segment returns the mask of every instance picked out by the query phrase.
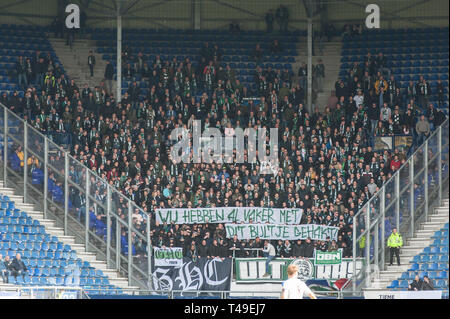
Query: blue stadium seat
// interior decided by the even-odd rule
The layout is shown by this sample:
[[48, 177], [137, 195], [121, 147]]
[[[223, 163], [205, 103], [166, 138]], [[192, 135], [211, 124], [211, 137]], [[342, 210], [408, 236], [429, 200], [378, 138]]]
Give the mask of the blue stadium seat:
[[30, 285], [31, 283], [31, 277], [29, 275], [25, 275], [23, 281], [25, 285]]
[[39, 277], [35, 276], [36, 277], [31, 277], [31, 284], [36, 286], [40, 284], [39, 279]]
[[429, 270], [429, 264], [427, 263], [422, 263], [420, 266], [420, 270], [423, 271], [425, 271]]
[[434, 246], [436, 247], [431, 247], [431, 254], [436, 254], [440, 253], [440, 251], [439, 247], [438, 247]]
[[438, 273], [434, 271], [430, 271], [428, 274], [430, 279], [436, 279], [438, 275]]
[[446, 288], [448, 287], [445, 281], [446, 280], [438, 280], [436, 284], [436, 288], [441, 288], [439, 289]]
[[59, 276], [57, 277], [56, 278], [56, 284], [57, 286], [61, 286], [64, 285], [64, 278]]
[[403, 280], [408, 280], [409, 278], [409, 273], [407, 272], [403, 272], [400, 278], [398, 279]]
[[430, 262], [438, 262], [440, 257], [441, 256], [437, 254], [434, 254], [432, 257], [431, 255]]
[[419, 269], [419, 264], [415, 263], [413, 264], [412, 264], [411, 268], [408, 269], [408, 271], [418, 271]]
[[437, 271], [438, 269], [438, 264], [436, 263], [432, 263], [428, 268], [429, 271]]
[[22, 276], [17, 276], [16, 279], [16, 284], [18, 285], [22, 285], [24, 284], [24, 280]]
[[448, 271], [449, 270], [448, 263], [449, 262], [440, 262], [438, 263], [438, 267], [441, 271], [442, 270]]
[[437, 277], [439, 279], [448, 279], [448, 275], [446, 271], [443, 271], [439, 272], [439, 273]]
[[408, 284], [409, 285], [407, 280], [401, 280], [399, 283], [398, 288], [408, 288]]

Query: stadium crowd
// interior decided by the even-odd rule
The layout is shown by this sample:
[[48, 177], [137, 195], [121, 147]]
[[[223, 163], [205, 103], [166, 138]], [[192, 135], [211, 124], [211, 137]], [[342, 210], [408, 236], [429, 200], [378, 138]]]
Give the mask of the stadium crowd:
[[[304, 208], [303, 222], [340, 227], [337, 241], [273, 241], [278, 256], [291, 257], [303, 256], [311, 257], [315, 248], [325, 251], [343, 248], [343, 258], [352, 255], [352, 221], [356, 213], [405, 161], [409, 153], [407, 149], [375, 150], [374, 136], [401, 134], [414, 136], [413, 149], [425, 140], [431, 131], [445, 120], [445, 115], [427, 101], [431, 89], [424, 78], [402, 90], [391, 75], [382, 52], [376, 56], [368, 55], [364, 65], [355, 64], [346, 78], [338, 80], [327, 105], [322, 113], [317, 105], [312, 112], [307, 112], [305, 105], [305, 83], [279, 70], [257, 68], [254, 73], [257, 92], [241, 85], [230, 66], [221, 63], [221, 49], [216, 45], [205, 44], [197, 68], [193, 67], [191, 61], [164, 61], [157, 55], [155, 61], [144, 61], [141, 53], [134, 54], [128, 46], [124, 50], [123, 75], [132, 83], [119, 103], [104, 82], [93, 88], [70, 81], [53, 62], [50, 55], [44, 56], [37, 51], [34, 56], [20, 59], [17, 63], [18, 77], [25, 72], [27, 87], [23, 99], [15, 92], [12, 96], [2, 95], [0, 101], [14, 112], [24, 117], [32, 126], [58, 143], [69, 145], [71, 155], [125, 194], [151, 215], [151, 237], [153, 246], [184, 247], [186, 257], [232, 256], [234, 249], [237, 257], [254, 256], [257, 252], [243, 248], [263, 249], [263, 242], [258, 238], [254, 240], [227, 239], [224, 224], [204, 224], [182, 225], [156, 223], [154, 213], [157, 207], [209, 207], [242, 206]], [[174, 143], [168, 136], [175, 127], [191, 128], [194, 120], [202, 120], [202, 128], [217, 127], [224, 133], [231, 128], [265, 127], [279, 129], [279, 170], [275, 175], [260, 174], [260, 163], [230, 164], [206, 163], [176, 163], [168, 156]], [[80, 220], [85, 218], [85, 200], [76, 188], [71, 187], [70, 198]], [[88, 211], [96, 219], [90, 224], [103, 236], [106, 223], [104, 211], [93, 206]], [[136, 229], [145, 232], [147, 221], [137, 212], [132, 216]], [[145, 255], [145, 247], [139, 237], [134, 236], [133, 254]], [[142, 90], [133, 77], [138, 73], [149, 83], [149, 91]], [[99, 186], [92, 192], [99, 201], [106, 201], [106, 189]], [[116, 203], [117, 212], [126, 220], [125, 203], [121, 200]], [[30, 173], [41, 165], [40, 161], [28, 159]], [[80, 172], [71, 166], [71, 179], [81, 179]], [[126, 234], [122, 232], [122, 248], [128, 247]], [[18, 147], [17, 153], [23, 167], [23, 151]], [[105, 77], [110, 79], [112, 64], [108, 65]], [[63, 182], [50, 174], [56, 184]], [[273, 43], [274, 51], [279, 44]], [[56, 164], [59, 158], [52, 158]]]

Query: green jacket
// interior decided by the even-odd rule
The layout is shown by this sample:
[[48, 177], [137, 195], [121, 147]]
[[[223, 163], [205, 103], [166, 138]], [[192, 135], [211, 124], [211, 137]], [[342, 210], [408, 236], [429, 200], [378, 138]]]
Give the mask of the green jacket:
[[393, 232], [389, 237], [388, 239], [387, 246], [393, 248], [401, 247], [403, 245], [403, 241], [401, 235], [398, 233], [394, 234]]

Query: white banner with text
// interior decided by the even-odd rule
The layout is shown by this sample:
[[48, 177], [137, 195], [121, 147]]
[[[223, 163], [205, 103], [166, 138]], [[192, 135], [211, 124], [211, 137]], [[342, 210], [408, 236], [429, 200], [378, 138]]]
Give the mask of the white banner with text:
[[161, 224], [165, 222], [169, 224], [173, 222], [176, 224], [215, 223], [251, 223], [286, 224], [300, 224], [303, 210], [298, 208], [290, 208], [286, 209], [274, 208], [246, 207], [214, 207], [212, 208], [178, 208], [156, 209], [156, 221]]
[[330, 226], [312, 224], [292, 225], [255, 224], [225, 224], [227, 238], [232, 238], [236, 235], [239, 240], [244, 239], [254, 239], [258, 237], [262, 239], [275, 240], [303, 240], [309, 237], [313, 240], [326, 240], [328, 236], [332, 240], [337, 240], [339, 228]]

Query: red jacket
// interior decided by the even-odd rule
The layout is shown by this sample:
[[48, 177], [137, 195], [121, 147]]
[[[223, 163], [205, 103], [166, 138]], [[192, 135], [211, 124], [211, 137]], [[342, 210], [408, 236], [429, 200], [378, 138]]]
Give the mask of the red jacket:
[[397, 170], [401, 167], [401, 161], [395, 161], [395, 160], [394, 158], [391, 162], [390, 166], [392, 170], [396, 171]]

